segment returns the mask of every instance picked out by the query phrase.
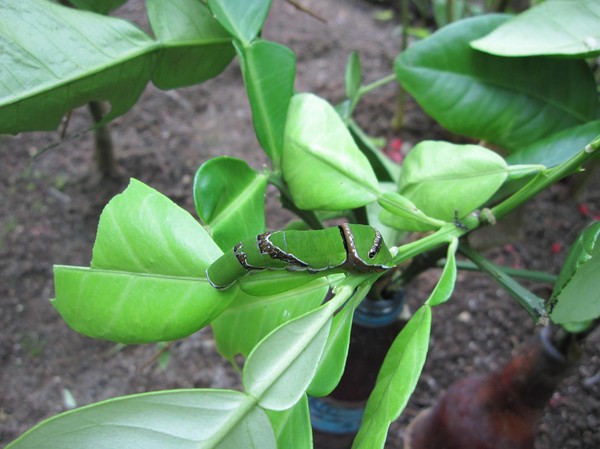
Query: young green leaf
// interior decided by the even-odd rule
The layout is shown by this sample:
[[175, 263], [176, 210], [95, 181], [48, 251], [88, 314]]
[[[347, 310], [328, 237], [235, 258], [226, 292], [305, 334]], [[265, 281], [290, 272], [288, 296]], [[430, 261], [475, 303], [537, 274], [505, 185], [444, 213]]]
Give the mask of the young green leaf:
[[513, 151], [558, 131], [598, 119], [600, 114], [595, 81], [586, 63], [580, 60], [549, 58], [503, 58], [479, 52], [470, 47], [470, 42], [487, 34], [505, 22], [509, 16], [499, 15], [486, 15], [456, 22], [439, 30], [430, 37], [411, 46], [395, 60], [395, 69], [397, 77], [404, 87], [434, 119], [452, 132], [486, 140]]
[[378, 199], [378, 203], [383, 209], [380, 214], [380, 218], [383, 223], [395, 229], [406, 231], [418, 231], [423, 232], [438, 229], [444, 224], [444, 221], [433, 218], [426, 215], [408, 198], [395, 192], [384, 192]]
[[51, 301], [66, 323], [76, 331], [92, 338], [104, 339], [127, 344], [134, 344], [174, 340], [186, 337], [207, 325], [223, 311], [233, 300], [236, 291], [218, 292], [201, 278], [201, 274], [193, 278], [122, 271], [94, 269], [79, 267], [55, 266], [54, 273], [56, 297]]
[[362, 80], [362, 72], [361, 68], [360, 57], [357, 52], [354, 51], [350, 53], [346, 66], [345, 77], [346, 94], [349, 99], [354, 100], [359, 92], [361, 86]]
[[375, 387], [368, 400], [360, 429], [353, 444], [352, 449], [366, 449], [383, 448], [390, 423], [397, 418], [404, 408], [418, 381], [427, 354], [431, 324], [431, 308], [427, 305], [423, 305], [413, 316], [397, 337], [388, 352], [379, 373]]
[[169, 89], [196, 84], [214, 77], [223, 71], [235, 56], [231, 35], [216, 21], [205, 4], [195, 0], [172, 0], [168, 1], [154, 0], [148, 0], [146, 3], [150, 25], [158, 40], [162, 45], [157, 62], [152, 74], [152, 82], [161, 89]]
[[333, 319], [332, 325], [323, 354], [314, 377], [309, 386], [307, 393], [314, 397], [319, 397], [328, 395], [333, 391], [339, 382], [344, 371], [348, 352], [354, 312], [360, 303], [359, 299], [363, 298], [357, 298], [349, 301], [344, 307]]
[[282, 166], [284, 176], [296, 204], [300, 209], [341, 210], [363, 206], [376, 199], [378, 191], [378, 181], [365, 156], [360, 152], [345, 125], [333, 107], [323, 99], [311, 94], [297, 94], [291, 100], [285, 132]]
[[458, 239], [454, 238], [451, 242], [448, 247], [445, 264], [441, 275], [433, 291], [426, 302], [429, 306], [433, 307], [441, 304], [445, 302], [450, 298], [455, 286], [457, 271], [455, 254], [458, 247]]
[[0, 85], [0, 133], [14, 133], [37, 130], [55, 130], [66, 112], [91, 100], [108, 100], [111, 104], [111, 110], [106, 119], [114, 118], [127, 111], [137, 100], [149, 80], [154, 59], [155, 42], [137, 27], [123, 20], [66, 7], [48, 1], [30, 0], [3, 0], [0, 4], [0, 15], [2, 22], [0, 33], [3, 49], [0, 53], [0, 65], [2, 69]]
[[254, 0], [250, 2], [243, 0], [208, 0], [208, 5], [216, 18], [221, 24], [226, 29], [246, 46], [257, 36], [261, 29], [268, 14], [271, 4], [271, 0]]
[[127, 343], [174, 340], [189, 335], [207, 324], [226, 308], [233, 298], [235, 291], [223, 293], [212, 288], [205, 278], [205, 270], [221, 253], [205, 230], [184, 210], [156, 191], [136, 180], [132, 180], [128, 188], [110, 201], [101, 216], [90, 269], [58, 266], [55, 270], [56, 296], [52, 303], [69, 325], [85, 335]]
[[[253, 399], [240, 392], [228, 390], [197, 390], [162, 391], [122, 397], [93, 404], [63, 413], [40, 423], [7, 446], [7, 449], [30, 449], [42, 447], [46, 449], [82, 448], [105, 449], [142, 447], [146, 449], [238, 449], [242, 447], [252, 447], [264, 449], [277, 449], [274, 433], [266, 413], [254, 404]], [[239, 413], [241, 408], [245, 413]]]
[[276, 411], [266, 410], [275, 432], [278, 448], [293, 449], [312, 449], [312, 429], [310, 423], [310, 417], [307, 398], [305, 394], [298, 403], [290, 409], [282, 411]]
[[304, 394], [314, 375], [325, 346], [331, 326], [331, 309], [327, 304], [319, 308], [284, 324], [273, 331], [254, 349], [248, 358], [244, 367], [242, 379], [245, 390], [252, 396], [258, 399], [260, 406], [270, 410], [284, 410], [296, 404]]
[[197, 171], [194, 179], [193, 192], [196, 212], [205, 224], [214, 240], [224, 252], [229, 251], [240, 241], [263, 232], [265, 228], [264, 206], [267, 178], [250, 168], [246, 162], [238, 159], [227, 157], [218, 157], [205, 162]]
[[489, 53], [501, 56], [521, 56], [564, 55], [582, 57], [589, 57], [600, 54], [600, 3], [596, 0], [555, 0], [540, 3], [503, 24], [484, 37], [478, 39], [471, 43], [473, 48]]
[[231, 361], [239, 354], [247, 357], [254, 348], [263, 338], [277, 327], [318, 307], [323, 301], [330, 285], [322, 278], [314, 280], [312, 283], [274, 295], [257, 297], [246, 294], [242, 291], [235, 295], [235, 299], [232, 303], [212, 324], [218, 351], [224, 357]]
[[551, 320], [556, 323], [565, 324], [592, 320], [600, 317], [600, 268], [600, 245], [598, 241], [600, 234], [600, 222], [595, 222], [584, 231], [572, 246], [558, 279], [548, 305]]
[[448, 222], [452, 222], [456, 216], [462, 217], [484, 204], [498, 189], [506, 179], [509, 170], [503, 158], [488, 149], [475, 145], [457, 145], [446, 142], [424, 141], [415, 146], [406, 156], [399, 182], [399, 193], [409, 199], [427, 216]]
[[279, 170], [283, 148], [283, 136], [289, 104], [293, 94], [295, 75], [295, 56], [289, 48], [274, 42], [257, 39], [246, 47], [235, 46], [241, 61], [241, 67], [251, 108], [256, 135], [264, 150], [271, 160], [275, 170]]

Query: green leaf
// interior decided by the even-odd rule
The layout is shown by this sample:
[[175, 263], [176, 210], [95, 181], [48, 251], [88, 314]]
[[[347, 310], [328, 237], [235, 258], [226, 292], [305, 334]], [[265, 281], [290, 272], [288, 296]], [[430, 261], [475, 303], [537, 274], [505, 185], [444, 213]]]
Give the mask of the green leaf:
[[256, 37], [261, 29], [268, 14], [271, 4], [271, 0], [254, 0], [250, 2], [243, 0], [208, 0], [208, 5], [218, 21], [226, 29], [246, 46]]
[[415, 146], [405, 158], [399, 184], [399, 192], [414, 203], [425, 215], [449, 222], [453, 221], [456, 214], [462, 217], [484, 204], [498, 189], [504, 182], [508, 174], [508, 168], [503, 158], [488, 149], [475, 145], [457, 145], [446, 142], [424, 141]]
[[373, 141], [374, 139], [368, 136], [354, 121], [350, 119], [348, 124], [348, 128], [358, 147], [367, 158], [379, 181], [397, 181], [399, 176], [400, 169], [400, 165], [393, 162], [377, 147]]
[[241, 67], [252, 111], [254, 125], [257, 137], [263, 148], [272, 161], [274, 169], [279, 169], [281, 156], [283, 149], [283, 136], [289, 104], [293, 93], [295, 74], [295, 56], [290, 49], [280, 44], [263, 40], [256, 40], [246, 47], [236, 47], [241, 60]]
[[583, 322], [595, 319], [600, 316], [600, 265], [600, 247], [597, 243], [600, 236], [600, 222], [595, 222], [584, 231], [572, 246], [560, 274], [549, 302], [550, 317], [553, 322], [561, 324], [568, 324], [576, 322]]
[[68, 1], [79, 9], [91, 11], [101, 14], [107, 14], [127, 2], [127, 0], [70, 0]]
[[[63, 413], [42, 422], [8, 445], [6, 449], [59, 449], [72, 448], [105, 449], [142, 447], [146, 449], [238, 449], [242, 447], [252, 447], [264, 449], [276, 449], [277, 445], [270, 422], [265, 412], [252, 404], [252, 399], [243, 393], [227, 390], [197, 390], [162, 391], [122, 397], [101, 402]], [[246, 406], [246, 414], [240, 414], [239, 409]]]
[[589, 57], [600, 54], [600, 3], [596, 0], [555, 0], [542, 2], [520, 14], [513, 19], [505, 23], [484, 37], [476, 40], [472, 44], [473, 48], [489, 53], [502, 56], [519, 56], [564, 55], [583, 57]]
[[321, 278], [313, 282], [285, 292], [269, 296], [252, 296], [239, 291], [232, 303], [212, 324], [219, 353], [224, 357], [233, 362], [235, 356], [239, 354], [247, 356], [262, 339], [277, 327], [318, 307], [324, 299], [329, 287], [328, 283]]
[[187, 337], [208, 324], [230, 304], [234, 297], [234, 292], [218, 292], [199, 276], [192, 278], [96, 269], [77, 267], [55, 266], [54, 271], [56, 298], [51, 301], [67, 324], [76, 331], [92, 338], [109, 340], [127, 344], [134, 344], [163, 341], [169, 341]]
[[574, 156], [591, 141], [600, 134], [600, 119], [595, 121], [563, 130], [553, 134], [515, 152], [507, 157], [508, 164], [541, 164], [547, 167], [553, 167], [562, 163]]
[[300, 209], [341, 210], [363, 206], [376, 199], [378, 191], [378, 181], [365, 156], [361, 153], [335, 109], [324, 100], [312, 94], [297, 94], [292, 99], [285, 131], [283, 160], [282, 164], [284, 177], [289, 187], [296, 204]]
[[234, 292], [219, 292], [208, 285], [204, 272], [221, 253], [208, 234], [187, 212], [156, 191], [138, 181], [132, 179], [128, 188], [110, 201], [101, 216], [90, 269], [69, 267], [56, 267], [56, 295], [53, 304], [69, 325], [85, 335], [127, 343], [171, 340], [186, 336], [201, 328], [217, 316], [232, 301]]
[[579, 60], [547, 58], [503, 58], [479, 52], [470, 47], [469, 42], [487, 34], [506, 21], [508, 17], [500, 15], [489, 15], [459, 21], [440, 30], [428, 38], [411, 46], [395, 60], [396, 75], [403, 86], [434, 119], [452, 132], [485, 140], [501, 146], [512, 152], [555, 132], [598, 119], [600, 112], [595, 81], [586, 63]]
[[345, 77], [346, 96], [351, 100], [355, 99], [359, 92], [362, 82], [362, 72], [359, 54], [355, 51], [350, 53], [346, 66]]
[[96, 240], [94, 246], [91, 267], [100, 269], [141, 273], [149, 273], [197, 278], [204, 277], [204, 272], [212, 262], [222, 255], [222, 251], [217, 247], [208, 234], [189, 213], [155, 190], [139, 181], [132, 179], [127, 189], [112, 199], [101, 214]]
[[363, 298], [355, 298], [345, 305], [343, 309], [334, 317], [322, 358], [319, 363], [316, 373], [308, 389], [308, 394], [314, 397], [321, 397], [330, 394], [338, 384], [343, 374], [349, 349], [351, 331], [352, 327], [354, 312]]
[[364, 449], [383, 448], [390, 423], [398, 417], [406, 405], [416, 385], [426, 358], [428, 347], [431, 324], [431, 308], [427, 305], [423, 305], [413, 316], [397, 337], [388, 352], [379, 373], [375, 387], [368, 400], [360, 429], [353, 443], [352, 449]]
[[435, 219], [426, 215], [410, 200], [406, 197], [395, 192], [384, 192], [378, 199], [378, 203], [383, 209], [380, 214], [380, 218], [383, 223], [395, 229], [406, 231], [419, 231], [421, 232], [438, 229], [444, 224], [444, 221]]
[[325, 305], [300, 317], [288, 322], [274, 330], [251, 352], [244, 367], [242, 379], [245, 390], [252, 396], [258, 399], [261, 406], [270, 410], [284, 410], [291, 407], [300, 400], [310, 383], [314, 375], [325, 346], [331, 326], [331, 311], [329, 307]]
[[312, 449], [312, 429], [310, 423], [310, 417], [307, 398], [305, 394], [302, 399], [292, 408], [284, 411], [272, 411], [268, 410], [267, 413], [270, 419], [276, 434], [278, 448], [293, 449]]
[[3, 0], [0, 4], [0, 15], [2, 22], [0, 29], [0, 45], [3, 49], [0, 55], [0, 133], [14, 133], [36, 130], [55, 130], [66, 112], [91, 100], [109, 100], [112, 109], [105, 119], [111, 119], [125, 112], [136, 102], [148, 81], [154, 62], [156, 43], [137, 27], [123, 20], [66, 7], [44, 0]]
[[235, 55], [231, 37], [214, 18], [204, 3], [196, 0], [172, 0], [168, 1], [154, 0], [148, 0], [146, 3], [150, 25], [162, 47], [159, 52], [157, 63], [152, 75], [152, 82], [161, 89], [168, 89], [196, 84], [216, 76], [224, 70], [231, 61]]
[[458, 247], [458, 239], [454, 238], [449, 245], [447, 250], [446, 261], [442, 273], [433, 291], [430, 295], [426, 302], [426, 304], [432, 307], [439, 305], [445, 302], [450, 298], [455, 286], [457, 271], [455, 254]]
[[251, 169], [246, 162], [238, 159], [226, 157], [218, 157], [205, 162], [196, 172], [193, 189], [196, 212], [205, 224], [214, 240], [224, 252], [230, 249], [240, 241], [264, 232], [265, 226], [264, 206], [267, 177]]

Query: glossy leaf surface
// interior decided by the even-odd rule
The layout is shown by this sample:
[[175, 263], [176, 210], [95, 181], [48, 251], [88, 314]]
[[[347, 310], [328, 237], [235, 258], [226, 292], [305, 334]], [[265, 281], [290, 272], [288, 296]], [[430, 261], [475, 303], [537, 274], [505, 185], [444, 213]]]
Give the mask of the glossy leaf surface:
[[369, 449], [383, 447], [390, 423], [397, 418], [405, 406], [416, 385], [426, 358], [428, 347], [431, 324], [431, 308], [427, 305], [423, 305], [413, 316], [400, 333], [390, 348], [378, 375], [375, 387], [368, 400], [360, 429], [352, 447], [354, 449]]
[[204, 3], [194, 0], [172, 0], [168, 1], [154, 0], [147, 0], [146, 4], [151, 27], [162, 47], [158, 53], [157, 62], [152, 74], [152, 82], [161, 89], [168, 89], [195, 84], [214, 77], [223, 71], [235, 56], [235, 52], [232, 43], [232, 38], [214, 18]]
[[292, 99], [285, 130], [283, 164], [283, 173], [296, 204], [300, 209], [339, 210], [359, 207], [375, 200], [378, 189], [378, 182], [366, 158], [358, 148], [335, 109], [324, 100], [312, 94], [297, 94]]
[[502, 56], [520, 56], [563, 55], [587, 57], [600, 53], [600, 3], [596, 0], [555, 0], [539, 3], [496, 29], [488, 35], [473, 42], [472, 46], [477, 49], [489, 53]]
[[577, 154], [587, 144], [600, 134], [600, 120], [596, 120], [585, 124], [564, 130], [553, 134], [515, 152], [507, 157], [507, 162], [511, 164], [541, 164], [547, 167], [552, 167], [564, 162]]
[[600, 262], [600, 222], [595, 222], [586, 229], [571, 247], [569, 254], [556, 283], [554, 291], [549, 302], [550, 306], [550, 317], [553, 322], [563, 324], [593, 320], [600, 316]]
[[35, 448], [56, 449], [74, 448], [105, 449], [142, 447], [148, 449], [238, 449], [243, 446], [265, 449], [277, 449], [276, 443], [272, 428], [266, 413], [258, 407], [251, 407], [245, 415], [236, 414], [238, 409], [249, 402], [249, 398], [241, 392], [222, 390], [178, 390], [155, 392], [123, 397], [101, 402], [60, 414], [37, 425], [7, 447], [11, 449], [31, 449]]
[[71, 109], [92, 100], [107, 100], [112, 104], [108, 117], [113, 118], [127, 111], [137, 100], [149, 79], [154, 62], [154, 41], [137, 27], [123, 20], [66, 7], [44, 0], [3, 0], [0, 4], [0, 16], [2, 20], [0, 31], [0, 44], [4, 50], [0, 54], [0, 133], [13, 133], [36, 130], [52, 130], [57, 127], [63, 115]]
[[439, 305], [449, 300], [454, 289], [457, 275], [456, 258], [455, 256], [458, 245], [458, 239], [454, 238], [448, 246], [446, 257], [446, 261], [439, 280], [430, 296], [426, 302], [426, 304], [432, 307]]
[[270, 410], [284, 410], [293, 406], [302, 398], [315, 373], [319, 361], [323, 353], [331, 325], [331, 312], [326, 305], [288, 322], [274, 330], [254, 349], [248, 358], [244, 367], [242, 380], [245, 389], [249, 394], [258, 399], [261, 406]]
[[595, 82], [587, 64], [581, 60], [548, 58], [505, 58], [482, 53], [470, 47], [470, 42], [487, 34], [505, 22], [509, 16], [499, 15], [489, 15], [462, 20], [441, 29], [430, 37], [411, 46], [395, 60], [395, 69], [398, 80], [426, 111], [443, 126], [455, 133], [486, 140], [501, 146], [510, 151], [515, 151], [553, 133], [597, 119], [600, 111]]
[[193, 192], [196, 211], [198, 215], [205, 224], [214, 240], [224, 252], [230, 250], [240, 241], [264, 232], [265, 226], [264, 204], [267, 179], [265, 175], [260, 174], [250, 168], [246, 162], [238, 159], [227, 157], [218, 157], [205, 162], [197, 171], [194, 180]]
[[101, 216], [90, 269], [58, 266], [55, 271], [56, 295], [53, 304], [69, 325], [85, 335], [126, 343], [136, 343], [177, 339], [191, 334], [213, 320], [232, 300], [234, 292], [218, 292], [209, 285], [204, 274], [207, 266], [222, 253], [203, 228], [185, 211], [160, 193], [133, 179], [126, 191], [112, 199]]
[[508, 169], [504, 160], [496, 153], [476, 145], [457, 145], [446, 142], [424, 141], [415, 146], [405, 158], [399, 184], [399, 193], [413, 202], [425, 215], [451, 223], [457, 214], [462, 217], [484, 204], [498, 189], [507, 177]]
[[257, 137], [264, 150], [271, 159], [275, 169], [279, 169], [281, 156], [283, 149], [283, 134], [290, 100], [293, 94], [295, 75], [295, 56], [289, 48], [277, 43], [258, 39], [246, 47], [237, 47], [241, 62], [242, 71], [252, 111], [253, 121]]

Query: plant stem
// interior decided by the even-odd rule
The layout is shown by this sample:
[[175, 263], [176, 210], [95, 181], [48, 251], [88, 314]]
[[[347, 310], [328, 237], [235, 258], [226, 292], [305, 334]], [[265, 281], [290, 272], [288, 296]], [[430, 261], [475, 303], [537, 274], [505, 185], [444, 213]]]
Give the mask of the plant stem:
[[501, 203], [490, 209], [496, 219], [500, 219], [516, 208], [523, 204], [543, 190], [565, 177], [581, 170], [581, 166], [600, 152], [600, 136], [598, 136], [583, 149], [570, 159], [559, 165], [548, 169], [539, 174], [521, 189]]
[[462, 244], [459, 249], [463, 254], [475, 263], [478, 267], [486, 272], [509, 292], [518, 303], [526, 310], [536, 324], [548, 325], [549, 321], [545, 308], [544, 300], [528, 290], [478, 253], [468, 246]]
[[[558, 277], [552, 274], [540, 271], [529, 270], [510, 268], [512, 267], [501, 266], [494, 264], [497, 270], [501, 271], [510, 276], [540, 282], [551, 284], [555, 283]], [[467, 261], [457, 261], [457, 268], [466, 271], [481, 271], [475, 263]], [[444, 265], [439, 265], [440, 269]]]
[[359, 91], [359, 97], [361, 97], [365, 94], [369, 93], [369, 92], [378, 88], [388, 83], [392, 82], [396, 80], [396, 75], [393, 73], [384, 77], [369, 84], [362, 86]]

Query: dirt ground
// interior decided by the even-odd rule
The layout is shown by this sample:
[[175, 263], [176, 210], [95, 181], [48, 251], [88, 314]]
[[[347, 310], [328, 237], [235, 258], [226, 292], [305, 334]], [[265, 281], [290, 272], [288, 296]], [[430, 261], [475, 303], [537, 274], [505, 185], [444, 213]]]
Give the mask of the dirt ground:
[[[52, 264], [89, 265], [99, 215], [106, 202], [125, 187], [128, 177], [135, 177], [162, 192], [192, 212], [191, 184], [196, 167], [211, 157], [224, 154], [244, 158], [258, 170], [267, 162], [253, 135], [251, 117], [236, 61], [221, 76], [202, 85], [165, 93], [149, 86], [137, 106], [111, 124], [122, 179], [98, 183], [93, 175], [92, 134], [69, 140], [32, 161], [31, 156], [57, 140], [58, 133], [33, 133], [0, 139], [0, 447], [4, 445], [41, 420], [67, 409], [74, 400], [77, 406], [125, 394], [164, 389], [199, 387], [238, 387], [239, 377], [216, 352], [209, 328], [171, 346], [168, 368], [162, 369], [157, 362], [158, 346], [154, 345], [124, 347], [83, 337], [68, 328], [47, 300], [53, 295]], [[389, 448], [401, 448], [401, 429], [422, 409], [432, 404], [437, 396], [455, 380], [469, 373], [490, 371], [508, 360], [535, 331], [527, 316], [502, 289], [482, 275], [461, 272], [453, 300], [435, 310], [430, 353], [422, 379], [405, 412], [389, 432]], [[348, 52], [358, 50], [362, 60], [367, 83], [389, 74], [399, 47], [399, 30], [395, 21], [378, 21], [373, 16], [381, 7], [358, 0], [305, 0], [301, 3], [327, 19], [326, 24], [298, 11], [282, 0], [276, 0], [263, 35], [292, 47], [298, 58], [297, 91], [312, 91], [336, 103], [343, 97], [344, 69]], [[523, 225], [515, 242], [487, 253], [497, 263], [558, 273], [567, 247], [590, 219], [580, 213], [577, 205], [584, 202], [594, 214], [600, 214], [600, 175], [597, 171], [580, 197], [574, 199], [571, 184], [562, 183], [545, 192], [523, 210]], [[600, 447], [600, 331], [589, 336], [581, 362], [560, 386], [541, 418], [536, 449], [592, 449]], [[372, 135], [402, 139], [408, 147], [425, 138], [451, 138], [428, 120], [416, 106], [409, 102], [405, 129], [392, 135], [389, 125], [395, 106], [396, 88], [388, 84], [367, 97], [358, 110], [358, 120]], [[413, 305], [424, 299], [435, 281], [435, 273], [425, 273], [406, 291]], [[280, 227], [290, 216], [280, 210], [275, 196], [269, 195], [269, 226]], [[143, 26], [143, 8], [139, 1], [126, 3], [116, 14], [137, 20]], [[83, 109], [74, 112], [68, 134], [73, 135], [89, 126], [89, 114]], [[534, 285], [539, 294], [548, 294], [546, 286]]]

